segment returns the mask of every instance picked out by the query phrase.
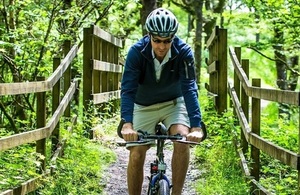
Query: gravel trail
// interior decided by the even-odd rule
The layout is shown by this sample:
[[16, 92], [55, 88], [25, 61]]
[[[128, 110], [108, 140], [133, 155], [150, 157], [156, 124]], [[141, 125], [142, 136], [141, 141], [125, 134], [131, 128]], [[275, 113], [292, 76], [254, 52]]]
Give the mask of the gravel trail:
[[[112, 149], [117, 153], [117, 161], [107, 168], [106, 173], [105, 172], [107, 180], [108, 181], [104, 181], [105, 187], [103, 195], [128, 195], [127, 189], [126, 172], [127, 164], [128, 160], [129, 152], [125, 147], [118, 146]], [[193, 148], [191, 148], [191, 159], [182, 195], [198, 195], [195, 190], [193, 186], [196, 180], [200, 177], [201, 171], [195, 167], [193, 159]], [[155, 158], [156, 149], [157, 148], [153, 147], [148, 150], [144, 170], [144, 176], [145, 176], [143, 184], [142, 195], [147, 195], [147, 186], [148, 178], [147, 178], [150, 174], [149, 168], [150, 164]], [[171, 165], [171, 160], [172, 152], [169, 145], [165, 150], [165, 161], [168, 165], [167, 172], [166, 171], [168, 177], [171, 178], [171, 173], [170, 169]]]

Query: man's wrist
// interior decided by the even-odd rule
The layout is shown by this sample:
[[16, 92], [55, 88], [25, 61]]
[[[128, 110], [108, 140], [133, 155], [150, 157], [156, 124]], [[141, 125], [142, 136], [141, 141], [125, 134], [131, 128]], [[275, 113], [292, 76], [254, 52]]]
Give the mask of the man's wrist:
[[193, 127], [190, 129], [190, 133], [195, 132], [202, 132], [202, 128], [200, 127]]
[[133, 126], [131, 122], [126, 122], [123, 124], [123, 128], [133, 128]]

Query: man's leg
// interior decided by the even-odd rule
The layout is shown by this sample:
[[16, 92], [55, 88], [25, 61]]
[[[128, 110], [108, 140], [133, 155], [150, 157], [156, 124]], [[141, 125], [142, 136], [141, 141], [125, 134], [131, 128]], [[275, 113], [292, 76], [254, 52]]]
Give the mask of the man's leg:
[[[174, 143], [174, 149], [172, 159], [172, 185], [173, 183], [172, 191], [172, 195], [181, 195], [189, 164], [190, 154], [189, 146], [190, 145], [181, 143], [175, 142]], [[174, 134], [179, 133], [184, 136], [188, 134], [189, 132], [189, 128], [183, 125], [172, 125], [170, 131], [171, 134]]]
[[135, 146], [128, 148], [130, 151], [129, 160], [127, 170], [127, 177], [128, 189], [129, 195], [139, 195], [141, 194], [143, 179], [144, 175], [144, 171], [143, 169], [145, 160], [146, 152], [149, 148], [149, 146]]

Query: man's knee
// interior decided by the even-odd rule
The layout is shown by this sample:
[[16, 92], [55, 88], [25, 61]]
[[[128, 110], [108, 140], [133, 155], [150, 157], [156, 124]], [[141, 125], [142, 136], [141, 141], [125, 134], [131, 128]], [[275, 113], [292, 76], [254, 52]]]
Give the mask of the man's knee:
[[138, 163], [140, 162], [144, 162], [147, 150], [148, 150], [150, 146], [134, 146], [129, 148], [130, 152], [130, 161]]
[[170, 130], [169, 130], [171, 135], [178, 134], [178, 133], [182, 135], [182, 136], [186, 136], [189, 132], [189, 127], [186, 126], [181, 124], [174, 124], [170, 126]]

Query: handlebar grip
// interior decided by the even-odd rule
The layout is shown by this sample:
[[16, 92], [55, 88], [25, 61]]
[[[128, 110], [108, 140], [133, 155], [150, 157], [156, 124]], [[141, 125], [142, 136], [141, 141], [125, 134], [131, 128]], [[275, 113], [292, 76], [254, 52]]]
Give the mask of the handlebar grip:
[[125, 122], [125, 119], [122, 118], [117, 128], [117, 133], [119, 137], [123, 139], [123, 137], [121, 131], [123, 126]]

